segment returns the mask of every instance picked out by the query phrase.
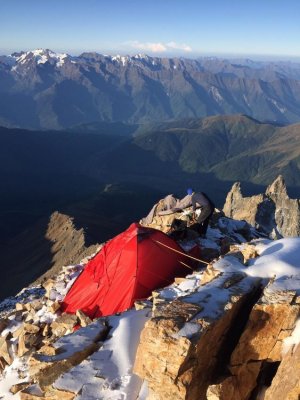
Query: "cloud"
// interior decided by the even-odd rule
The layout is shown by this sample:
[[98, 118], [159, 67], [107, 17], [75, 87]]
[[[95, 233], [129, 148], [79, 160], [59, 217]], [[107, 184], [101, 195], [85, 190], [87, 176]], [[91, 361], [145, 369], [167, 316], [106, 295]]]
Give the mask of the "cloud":
[[128, 43], [134, 48], [145, 51], [150, 51], [156, 53], [164, 52], [168, 50], [167, 49], [165, 45], [159, 42], [158, 43], [154, 43], [150, 42], [142, 43], [138, 41], [133, 41]]
[[134, 41], [127, 42], [131, 47], [144, 51], [149, 51], [155, 53], [162, 53], [171, 50], [179, 50], [187, 52], [191, 52], [192, 51], [191, 47], [185, 44], [179, 44], [173, 41], [166, 43], [156, 42], [140, 42], [136, 40]]
[[191, 52], [192, 50], [193, 49], [189, 46], [185, 44], [179, 44], [173, 41], [170, 42], [165, 45], [169, 48], [178, 50], [182, 50], [186, 52]]

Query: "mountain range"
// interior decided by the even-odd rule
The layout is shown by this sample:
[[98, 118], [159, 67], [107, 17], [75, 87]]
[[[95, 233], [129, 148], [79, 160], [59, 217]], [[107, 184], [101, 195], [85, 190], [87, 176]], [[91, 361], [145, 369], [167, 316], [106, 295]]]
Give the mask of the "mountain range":
[[243, 113], [259, 120], [287, 124], [300, 121], [300, 64], [288, 62], [256, 62], [249, 60], [232, 60], [212, 58], [202, 58], [195, 60], [179, 58], [159, 58], [140, 54], [133, 56], [111, 56], [94, 53], [84, 53], [76, 57], [47, 50], [38, 50], [15, 53], [9, 56], [0, 56], [0, 126], [34, 129], [64, 129], [78, 125], [101, 121], [107, 122], [144, 123], [186, 118], [197, 118], [211, 115]]
[[[114, 234], [122, 218], [115, 225], [111, 225], [113, 215], [127, 215], [123, 223], [142, 217], [154, 201], [169, 193], [174, 193], [180, 197], [184, 195], [186, 188], [190, 186], [206, 191], [214, 200], [218, 207], [222, 207], [227, 193], [236, 180], [242, 181], [246, 194], [260, 193], [266, 185], [280, 174], [284, 177], [292, 196], [299, 197], [300, 173], [300, 123], [283, 127], [272, 124], [262, 123], [243, 115], [206, 117], [202, 119], [187, 119], [171, 122], [138, 125], [99, 123], [87, 124], [73, 130], [57, 131], [32, 131], [16, 129], [0, 128], [0, 211], [1, 215], [0, 241], [14, 236], [38, 219], [56, 210], [76, 215], [84, 215], [83, 209], [90, 209], [86, 218], [89, 223], [95, 218], [102, 223], [95, 226], [94, 231], [101, 225], [114, 228], [107, 231], [108, 236]], [[107, 212], [113, 203], [114, 212]], [[69, 205], [76, 205], [72, 212]], [[105, 240], [105, 236], [101, 236], [98, 240]]]

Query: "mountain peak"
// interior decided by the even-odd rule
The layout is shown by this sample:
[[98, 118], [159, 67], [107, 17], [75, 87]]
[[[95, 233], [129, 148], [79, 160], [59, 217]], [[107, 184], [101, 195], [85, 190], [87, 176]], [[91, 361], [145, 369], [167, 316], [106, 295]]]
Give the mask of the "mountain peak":
[[25, 52], [26, 51], [23, 51], [19, 53], [13, 53], [13, 54], [8, 57], [10, 57], [14, 58], [17, 64], [25, 64], [29, 62], [34, 61], [38, 64], [45, 64], [45, 63], [50, 61], [54, 62], [58, 66], [62, 66], [67, 58], [71, 56], [65, 53], [57, 53], [49, 49], [43, 49], [39, 48], [41, 49], [37, 49]]

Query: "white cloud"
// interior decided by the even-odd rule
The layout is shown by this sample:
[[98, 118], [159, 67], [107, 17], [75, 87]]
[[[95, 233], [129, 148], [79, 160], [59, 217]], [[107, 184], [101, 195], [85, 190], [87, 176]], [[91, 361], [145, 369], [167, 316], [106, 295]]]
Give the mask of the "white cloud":
[[166, 43], [156, 42], [140, 42], [136, 40], [134, 41], [127, 42], [131, 47], [144, 51], [149, 51], [155, 53], [162, 53], [171, 50], [181, 50], [187, 52], [188, 52], [192, 51], [191, 47], [185, 44], [179, 44], [173, 41]]
[[169, 48], [173, 49], [182, 50], [186, 52], [191, 52], [192, 50], [193, 49], [189, 46], [183, 43], [184, 44], [179, 44], [173, 41], [170, 42], [165, 45]]
[[150, 42], [142, 43], [138, 41], [133, 41], [128, 43], [134, 48], [145, 51], [150, 51], [155, 53], [159, 53], [167, 51], [167, 49], [165, 45], [159, 42], [158, 43], [154, 43]]

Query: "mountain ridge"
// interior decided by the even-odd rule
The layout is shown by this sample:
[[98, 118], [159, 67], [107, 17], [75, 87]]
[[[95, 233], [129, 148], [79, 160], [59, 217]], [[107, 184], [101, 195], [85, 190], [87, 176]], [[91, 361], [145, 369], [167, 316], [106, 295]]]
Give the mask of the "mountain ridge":
[[294, 123], [300, 121], [300, 64], [259, 62], [255, 63], [241, 60], [237, 63], [226, 59], [199, 59], [150, 57], [146, 55], [124, 56], [111, 56], [94, 53], [86, 53], [76, 56], [39, 49], [39, 50], [17, 53], [10, 56], [0, 56], [0, 124], [4, 126], [41, 129], [64, 129], [76, 125], [98, 121], [132, 123], [142, 123], [194, 117], [202, 117], [219, 114], [246, 114], [256, 119], [272, 121], [282, 124]]

